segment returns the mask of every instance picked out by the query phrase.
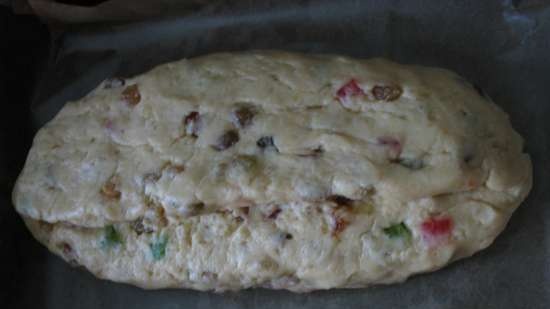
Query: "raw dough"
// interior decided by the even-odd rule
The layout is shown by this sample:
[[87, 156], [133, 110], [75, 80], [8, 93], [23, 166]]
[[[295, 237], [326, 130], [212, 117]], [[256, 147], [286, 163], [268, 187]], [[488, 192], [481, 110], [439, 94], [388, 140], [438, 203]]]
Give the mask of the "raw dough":
[[491, 100], [456, 74], [442, 69], [401, 65], [383, 59], [362, 60], [333, 56], [296, 54], [272, 51], [212, 55], [165, 64], [131, 79], [110, 78], [81, 100], [68, 103], [51, 122], [39, 131], [13, 193], [14, 204], [36, 238], [72, 264], [82, 265], [100, 278], [129, 283], [146, 288], [180, 288], [232, 290], [259, 286], [297, 291], [363, 286], [403, 281], [412, 274], [431, 271], [487, 247], [503, 229], [511, 215], [531, 189], [532, 168], [528, 154], [523, 153], [521, 137], [512, 129], [507, 117]]

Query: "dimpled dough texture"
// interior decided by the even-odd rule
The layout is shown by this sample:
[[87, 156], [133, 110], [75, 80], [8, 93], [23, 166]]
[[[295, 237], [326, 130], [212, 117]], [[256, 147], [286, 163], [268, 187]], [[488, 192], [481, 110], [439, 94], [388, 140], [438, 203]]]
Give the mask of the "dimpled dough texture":
[[147, 73], [129, 79], [109, 78], [81, 100], [67, 103], [57, 116], [38, 132], [13, 193], [14, 205], [36, 238], [69, 263], [82, 266], [100, 278], [129, 283], [145, 288], [187, 288], [216, 291], [263, 287], [301, 292], [322, 289], [367, 286], [373, 284], [401, 282], [411, 275], [435, 270], [457, 259], [469, 256], [491, 244], [531, 188], [532, 169], [529, 156], [522, 151], [522, 138], [512, 129], [507, 116], [485, 95], [453, 72], [441, 69], [403, 65], [380, 59], [362, 60], [334, 56], [306, 55], [278, 52], [249, 52], [230, 54], [217, 54], [161, 65]]

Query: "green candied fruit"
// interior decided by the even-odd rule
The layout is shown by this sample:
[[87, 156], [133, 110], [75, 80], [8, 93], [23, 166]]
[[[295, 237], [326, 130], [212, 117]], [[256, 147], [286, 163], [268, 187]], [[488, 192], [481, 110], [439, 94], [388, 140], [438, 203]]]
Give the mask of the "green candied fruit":
[[121, 236], [117, 230], [111, 225], [104, 227], [104, 236], [102, 240], [101, 241], [101, 248], [106, 249], [120, 245], [123, 241]]
[[162, 236], [155, 241], [149, 244], [152, 256], [155, 261], [157, 261], [165, 257], [166, 251], [166, 246], [168, 241], [168, 237], [164, 236]]
[[411, 237], [411, 233], [410, 231], [404, 222], [400, 222], [402, 223], [395, 224], [390, 226], [383, 229], [383, 232], [390, 238], [409, 238]]

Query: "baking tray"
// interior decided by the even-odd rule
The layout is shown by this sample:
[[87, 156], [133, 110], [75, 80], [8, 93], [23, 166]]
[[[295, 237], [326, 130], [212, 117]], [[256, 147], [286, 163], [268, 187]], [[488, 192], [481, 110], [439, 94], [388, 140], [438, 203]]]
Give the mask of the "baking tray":
[[91, 25], [72, 29], [55, 40], [49, 65], [37, 87], [30, 112], [33, 132], [51, 118], [67, 101], [81, 97], [106, 77], [131, 75], [142, 72], [164, 62], [213, 52], [255, 49], [281, 49], [294, 51], [342, 54], [365, 58], [382, 56], [401, 62], [443, 67], [453, 70], [482, 87], [510, 116], [513, 125], [525, 139], [527, 152], [531, 154], [534, 167], [534, 186], [528, 198], [515, 213], [506, 229], [488, 249], [437, 272], [414, 277], [402, 284], [364, 289], [322, 291], [306, 294], [257, 289], [219, 294], [186, 290], [145, 291], [128, 285], [98, 280], [82, 269], [72, 268], [37, 243], [24, 228], [21, 220], [14, 215], [17, 233], [14, 240], [17, 268], [13, 308], [326, 308], [550, 308], [550, 191], [550, 120], [550, 88], [547, 83], [550, 72], [550, 2], [542, 1], [343, 1], [248, 1], [244, 4], [213, 11], [203, 11], [183, 17], [121, 25]]

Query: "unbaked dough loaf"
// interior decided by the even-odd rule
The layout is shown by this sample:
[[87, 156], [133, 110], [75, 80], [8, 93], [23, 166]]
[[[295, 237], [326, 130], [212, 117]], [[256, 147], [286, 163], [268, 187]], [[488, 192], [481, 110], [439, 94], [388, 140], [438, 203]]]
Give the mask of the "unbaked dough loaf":
[[442, 69], [401, 65], [383, 59], [361, 60], [335, 56], [305, 55], [280, 52], [222, 53], [165, 64], [132, 79], [108, 79], [83, 99], [69, 103], [38, 133], [13, 193], [14, 204], [36, 238], [72, 264], [81, 265], [99, 277], [149, 288], [177, 287], [198, 289], [233, 290], [257, 286], [301, 291], [401, 282], [413, 274], [431, 271], [487, 247], [503, 229], [511, 215], [530, 191], [532, 172], [529, 156], [522, 152], [522, 139], [512, 128], [507, 117], [490, 99], [456, 74]]

